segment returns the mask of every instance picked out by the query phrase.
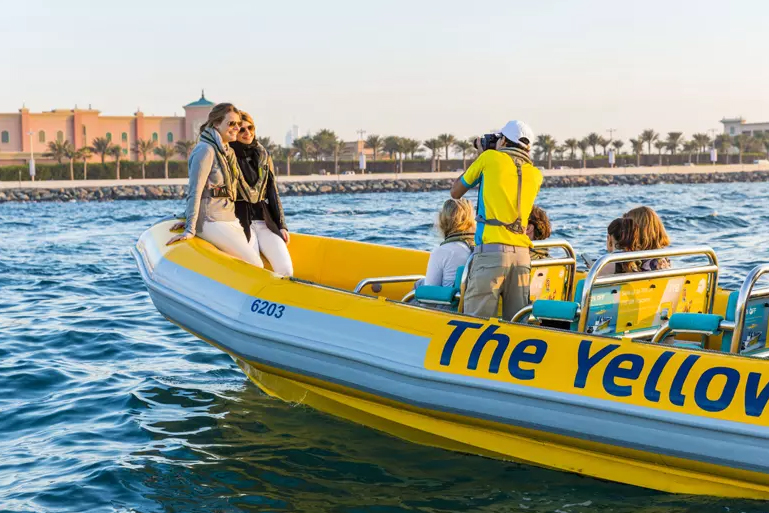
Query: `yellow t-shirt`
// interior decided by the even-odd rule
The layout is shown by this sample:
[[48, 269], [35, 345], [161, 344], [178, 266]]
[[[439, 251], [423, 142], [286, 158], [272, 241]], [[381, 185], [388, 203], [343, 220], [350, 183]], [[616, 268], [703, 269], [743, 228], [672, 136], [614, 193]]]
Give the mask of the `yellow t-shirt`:
[[[462, 183], [469, 189], [480, 183], [478, 202], [478, 214], [487, 219], [496, 219], [504, 223], [513, 223], [518, 216], [517, 209], [517, 169], [512, 157], [504, 152], [493, 150], [486, 150], [474, 161], [461, 178]], [[522, 167], [521, 216], [522, 227], [526, 228], [531, 211], [543, 180], [541, 170], [525, 162]], [[526, 234], [516, 234], [501, 226], [494, 226], [478, 223], [476, 231], [475, 241], [477, 245], [494, 243], [526, 247], [531, 247], [531, 241]]]

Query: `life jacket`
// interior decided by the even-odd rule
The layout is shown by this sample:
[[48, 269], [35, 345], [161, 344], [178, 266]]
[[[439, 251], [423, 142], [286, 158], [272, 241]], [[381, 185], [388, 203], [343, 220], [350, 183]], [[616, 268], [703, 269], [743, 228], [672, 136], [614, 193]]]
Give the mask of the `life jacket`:
[[246, 152], [246, 158], [255, 153], [258, 155], [258, 161], [252, 163], [258, 175], [257, 180], [253, 186], [249, 185], [242, 172], [240, 175], [238, 183], [238, 191], [241, 199], [250, 203], [255, 204], [265, 199], [266, 195], [266, 190], [269, 176], [274, 173], [273, 161], [264, 147], [256, 140], [256, 151], [251, 150]]
[[516, 148], [506, 148], [498, 151], [508, 154], [515, 164], [517, 172], [516, 200], [517, 218], [511, 223], [506, 223], [500, 220], [492, 218], [485, 218], [479, 214], [476, 216], [476, 222], [498, 227], [503, 227], [509, 231], [516, 234], [524, 234], [525, 232], [522, 225], [521, 210], [522, 180], [522, 167], [524, 163], [533, 163], [527, 153]]
[[216, 157], [222, 170], [224, 178], [224, 186], [208, 188], [209, 192], [212, 197], [223, 198], [228, 198], [232, 201], [235, 201], [237, 197], [237, 184], [241, 175], [234, 152], [229, 148], [229, 152], [225, 152], [213, 135], [209, 132], [213, 128], [205, 128], [200, 136], [200, 141], [207, 143], [214, 148]]
[[458, 232], [460, 233], [449, 234], [440, 245], [443, 245], [454, 242], [461, 242], [465, 244], [472, 252], [476, 246], [474, 240], [475, 234], [472, 232]]

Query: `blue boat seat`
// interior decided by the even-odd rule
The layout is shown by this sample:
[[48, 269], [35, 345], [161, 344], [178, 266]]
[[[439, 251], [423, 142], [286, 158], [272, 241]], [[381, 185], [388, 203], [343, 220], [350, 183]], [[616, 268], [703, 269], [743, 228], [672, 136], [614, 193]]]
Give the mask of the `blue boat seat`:
[[575, 286], [574, 301], [565, 301], [538, 299], [533, 302], [530, 316], [538, 320], [547, 320], [567, 322], [571, 323], [569, 330], [576, 331], [580, 308], [580, 301], [584, 286], [584, 280], [579, 280]]
[[465, 266], [458, 266], [453, 286], [449, 287], [425, 285], [418, 286], [415, 290], [415, 299], [420, 302], [427, 304], [435, 304], [439, 305], [450, 306], [453, 311], [457, 309], [459, 301], [457, 294], [461, 291], [462, 276], [464, 272]]

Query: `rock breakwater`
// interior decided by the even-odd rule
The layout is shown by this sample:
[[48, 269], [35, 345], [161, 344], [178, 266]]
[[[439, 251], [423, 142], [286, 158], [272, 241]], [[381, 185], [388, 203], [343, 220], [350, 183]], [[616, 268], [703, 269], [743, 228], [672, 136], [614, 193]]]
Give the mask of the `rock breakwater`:
[[[121, 185], [105, 187], [29, 188], [10, 188], [0, 190], [0, 203], [12, 201], [22, 202], [37, 201], [95, 201], [181, 199], [185, 197], [187, 188], [183, 185]], [[769, 182], [769, 171], [749, 171], [751, 172], [672, 174], [619, 174], [548, 176], [544, 178], [544, 188], [637, 185], [648, 185], [664, 183], [679, 184], [692, 184], [738, 182]], [[375, 179], [336, 181], [314, 181], [279, 183], [281, 196], [293, 196], [350, 193], [407, 192], [421, 192], [450, 189], [452, 179], [410, 179], [405, 177], [393, 179]]]

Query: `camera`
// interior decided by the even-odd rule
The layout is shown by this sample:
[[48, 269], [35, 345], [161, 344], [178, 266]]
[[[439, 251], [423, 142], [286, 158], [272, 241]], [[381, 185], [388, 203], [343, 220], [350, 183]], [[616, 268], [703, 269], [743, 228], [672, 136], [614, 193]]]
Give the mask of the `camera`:
[[501, 134], [484, 134], [480, 139], [481, 150], [484, 151], [490, 149], [495, 149], [497, 141], [502, 137]]

